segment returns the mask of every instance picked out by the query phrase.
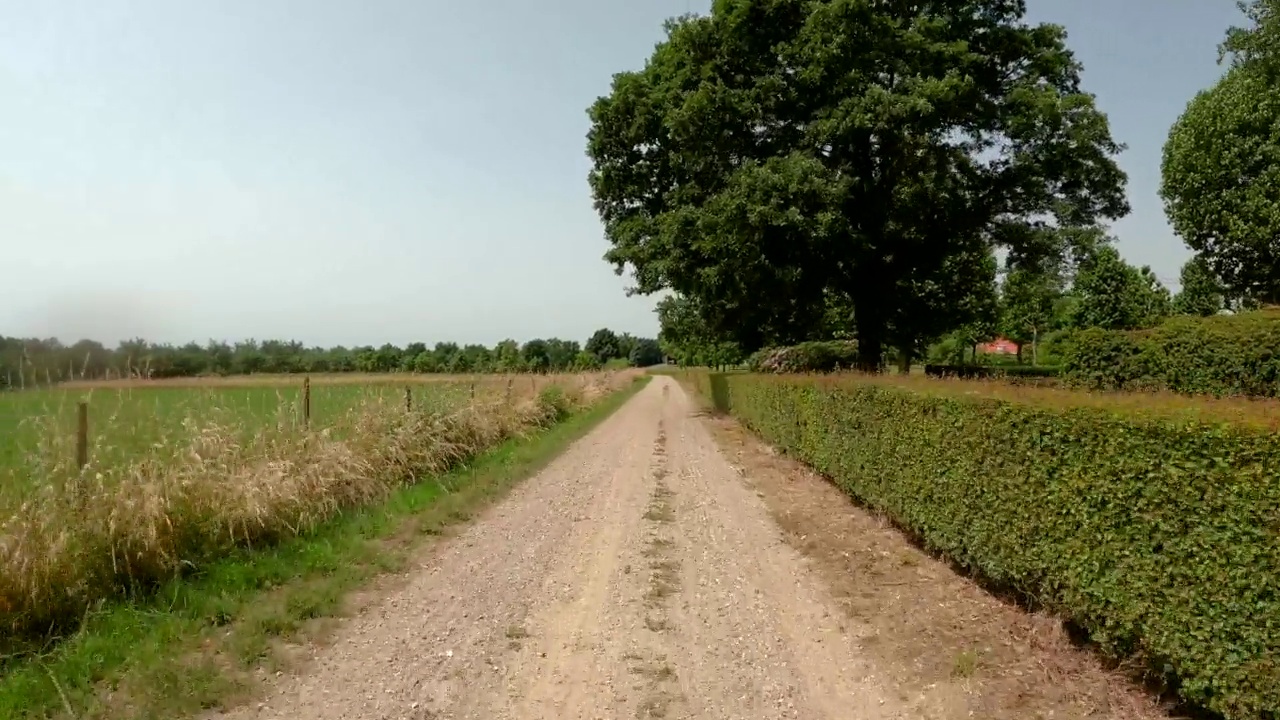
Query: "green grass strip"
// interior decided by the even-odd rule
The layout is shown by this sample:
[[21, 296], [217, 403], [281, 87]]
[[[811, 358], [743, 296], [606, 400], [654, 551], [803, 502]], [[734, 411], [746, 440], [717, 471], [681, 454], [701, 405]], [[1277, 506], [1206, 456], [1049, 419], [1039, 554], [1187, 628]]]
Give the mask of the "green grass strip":
[[450, 473], [403, 488], [381, 506], [350, 511], [306, 535], [269, 548], [241, 552], [206, 566], [199, 574], [171, 582], [146, 603], [113, 603], [89, 615], [77, 634], [57, 642], [47, 654], [0, 661], [0, 718], [173, 718], [231, 705], [253, 693], [255, 669], [275, 670], [284, 660], [274, 647], [285, 641], [301, 642], [325, 629], [327, 622], [343, 614], [346, 596], [378, 575], [401, 568], [421, 540], [467, 519], [524, 479], [537, 472], [641, 390], [650, 378], [645, 377], [552, 427], [524, 438], [509, 440]]

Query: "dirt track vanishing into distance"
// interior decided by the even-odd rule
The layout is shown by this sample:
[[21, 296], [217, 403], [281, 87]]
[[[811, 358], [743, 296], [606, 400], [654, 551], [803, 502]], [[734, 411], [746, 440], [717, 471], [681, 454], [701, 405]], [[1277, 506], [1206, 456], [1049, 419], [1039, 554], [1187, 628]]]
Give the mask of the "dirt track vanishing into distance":
[[378, 718], [516, 720], [645, 718], [772, 719], [991, 718], [1167, 718], [1149, 699], [1067, 642], [1054, 622], [1002, 604], [907, 543], [890, 528], [845, 500], [839, 491], [730, 427], [726, 420], [705, 418], [674, 379], [659, 376], [618, 412], [469, 525], [423, 550], [403, 579], [342, 625], [323, 645], [299, 649], [305, 662], [270, 684], [261, 700], [216, 718]]

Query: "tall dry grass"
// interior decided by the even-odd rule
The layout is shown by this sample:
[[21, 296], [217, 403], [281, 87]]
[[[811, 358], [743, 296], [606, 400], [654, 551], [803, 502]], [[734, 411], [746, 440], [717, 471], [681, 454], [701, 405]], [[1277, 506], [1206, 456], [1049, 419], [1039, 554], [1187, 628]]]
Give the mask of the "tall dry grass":
[[574, 406], [586, 405], [632, 381], [633, 373], [601, 373], [557, 378], [555, 386], [529, 387], [525, 393], [486, 393], [464, 408], [446, 413], [408, 411], [401, 402], [375, 395], [349, 410], [337, 425], [311, 432], [285, 424], [247, 434], [230, 413], [187, 418], [181, 444], [157, 446], [116, 465], [79, 471], [66, 461], [73, 438], [50, 430], [43, 452], [49, 455], [41, 464], [45, 477], [0, 523], [0, 637], [37, 638], [75, 626], [85, 613], [102, 601], [148, 592], [163, 582], [240, 548], [263, 546], [307, 532], [347, 508], [377, 503], [401, 486], [437, 474], [505, 440], [551, 424]]

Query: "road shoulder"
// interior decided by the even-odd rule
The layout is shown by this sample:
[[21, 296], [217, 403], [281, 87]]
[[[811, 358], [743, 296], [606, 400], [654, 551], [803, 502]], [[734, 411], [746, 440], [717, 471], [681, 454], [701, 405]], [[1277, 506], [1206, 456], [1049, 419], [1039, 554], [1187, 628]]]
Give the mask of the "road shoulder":
[[961, 716], [996, 718], [1169, 718], [1150, 695], [1134, 685], [1120, 672], [1107, 670], [1088, 651], [1074, 646], [1058, 620], [1049, 616], [1028, 613], [989, 594], [913, 544], [886, 520], [854, 504], [842, 491], [804, 465], [773, 450], [729, 417], [706, 413], [700, 418], [729, 462], [737, 468], [740, 479], [764, 501], [786, 540], [827, 583], [864, 652], [882, 668], [893, 668], [902, 688], [921, 688], [943, 700], [935, 706], [966, 710]]

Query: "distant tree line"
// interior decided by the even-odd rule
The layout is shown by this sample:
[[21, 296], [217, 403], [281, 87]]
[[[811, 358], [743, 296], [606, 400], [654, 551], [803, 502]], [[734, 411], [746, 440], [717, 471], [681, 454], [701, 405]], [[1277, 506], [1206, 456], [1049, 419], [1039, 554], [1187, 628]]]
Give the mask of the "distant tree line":
[[431, 347], [421, 341], [404, 346], [308, 347], [301, 342], [280, 340], [192, 343], [182, 345], [160, 344], [138, 339], [124, 341], [111, 349], [92, 339], [66, 344], [56, 339], [0, 337], [0, 389], [41, 386], [73, 379], [152, 378], [241, 375], [260, 373], [378, 373], [401, 372], [430, 373], [537, 373], [594, 370], [607, 364], [649, 366], [663, 361], [657, 341], [602, 329], [594, 333], [584, 349], [580, 342], [555, 338], [530, 340], [522, 344], [510, 338], [492, 346], [440, 342]]

